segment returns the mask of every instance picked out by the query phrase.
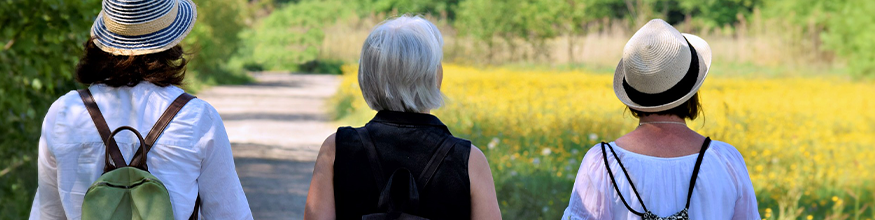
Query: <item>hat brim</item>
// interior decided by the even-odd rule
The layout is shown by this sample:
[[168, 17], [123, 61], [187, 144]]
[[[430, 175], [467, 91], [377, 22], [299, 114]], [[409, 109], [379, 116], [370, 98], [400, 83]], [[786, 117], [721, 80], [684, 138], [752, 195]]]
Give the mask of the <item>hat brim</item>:
[[702, 39], [695, 35], [683, 33], [684, 37], [686, 37], [692, 47], [696, 49], [697, 57], [698, 55], [699, 66], [705, 68], [700, 68], [694, 87], [685, 95], [679, 99], [668, 103], [656, 106], [644, 106], [634, 102], [629, 97], [623, 86], [623, 82], [625, 75], [622, 58], [615, 71], [613, 85], [615, 94], [621, 102], [628, 106], [629, 108], [644, 112], [659, 112], [671, 109], [679, 106], [689, 100], [692, 96], [696, 94], [703, 83], [710, 69], [712, 55], [709, 44]]
[[136, 36], [127, 36], [114, 33], [109, 31], [104, 23], [103, 13], [99, 14], [92, 27], [91, 31], [91, 35], [94, 39], [93, 41], [97, 47], [106, 52], [116, 55], [126, 55], [128, 56], [150, 54], [165, 51], [179, 44], [192, 30], [197, 17], [196, 5], [190, 0], [178, 0], [179, 11], [174, 21], [167, 27], [152, 33]]

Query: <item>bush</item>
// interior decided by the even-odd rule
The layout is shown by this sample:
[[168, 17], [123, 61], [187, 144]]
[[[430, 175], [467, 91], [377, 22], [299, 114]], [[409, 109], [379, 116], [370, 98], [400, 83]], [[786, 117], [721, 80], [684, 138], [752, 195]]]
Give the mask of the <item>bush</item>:
[[73, 78], [74, 68], [82, 51], [81, 46], [88, 38], [91, 25], [100, 8], [100, 0], [71, 1], [51, 0], [42, 1], [0, 1], [0, 12], [3, 16], [0, 25], [0, 72], [3, 78], [0, 82], [0, 158], [0, 219], [26, 219], [36, 188], [36, 157], [42, 119], [46, 111], [57, 97], [78, 87]]
[[341, 69], [344, 64], [344, 62], [337, 60], [315, 60], [309, 61], [304, 63], [299, 66], [299, 71], [310, 73], [317, 73], [339, 75], [343, 73]]
[[185, 49], [193, 55], [187, 68], [186, 89], [193, 93], [205, 86], [221, 84], [239, 84], [251, 82], [252, 78], [244, 73], [241, 68], [232, 66], [228, 62], [241, 45], [239, 33], [247, 27], [243, 22], [247, 17], [247, 0], [212, 0], [197, 2], [198, 19], [193, 29], [183, 42]]
[[320, 50], [324, 36], [323, 28], [333, 23], [338, 19], [352, 14], [350, 9], [341, 1], [320, 1], [312, 0], [291, 3], [272, 13], [252, 29], [240, 34], [245, 46], [237, 55], [236, 59], [240, 59], [248, 66], [261, 66], [264, 70], [285, 71], [300, 71], [301, 65], [319, 58]]
[[[88, 39], [91, 26], [101, 8], [101, 0], [66, 1], [62, 0], [43, 0], [39, 1], [0, 1], [0, 56], [0, 104], [0, 190], [0, 219], [27, 219], [37, 184], [36, 160], [42, 122], [48, 108], [59, 96], [83, 86], [75, 82], [74, 75], [75, 67], [82, 52], [82, 44]], [[197, 53], [188, 69], [187, 83], [193, 88], [199, 88], [203, 85], [245, 81], [249, 79], [246, 75], [231, 71], [222, 63], [237, 49], [237, 32], [246, 27], [236, 19], [229, 19], [242, 13], [239, 8], [247, 6], [244, 0], [213, 0], [198, 2], [199, 19], [194, 29], [185, 42], [187, 51]]]

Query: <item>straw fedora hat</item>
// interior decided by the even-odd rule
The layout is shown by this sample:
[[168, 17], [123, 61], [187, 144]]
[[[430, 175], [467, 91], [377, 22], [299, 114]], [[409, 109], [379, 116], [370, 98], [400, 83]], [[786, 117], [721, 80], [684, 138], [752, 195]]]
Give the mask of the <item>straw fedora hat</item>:
[[697, 93], [703, 82], [710, 68], [712, 56], [710, 46], [702, 39], [694, 35], [681, 33], [665, 21], [659, 19], [655, 19], [650, 21], [634, 34], [625, 46], [623, 52], [623, 56], [615, 71], [613, 85], [615, 93], [622, 103], [633, 109], [644, 112], [658, 112], [671, 109], [684, 103]]
[[191, 30], [195, 22], [197, 15], [195, 4], [189, 0], [103, 0], [101, 13], [97, 16], [91, 30], [91, 36], [95, 38], [93, 42], [103, 51], [116, 55], [139, 55], [155, 53], [167, 50], [180, 43]]

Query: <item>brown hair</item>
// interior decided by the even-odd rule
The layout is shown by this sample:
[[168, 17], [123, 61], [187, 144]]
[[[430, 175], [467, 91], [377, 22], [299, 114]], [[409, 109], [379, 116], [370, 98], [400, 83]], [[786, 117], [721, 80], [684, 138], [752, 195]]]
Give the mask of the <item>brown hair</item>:
[[633, 117], [638, 118], [642, 116], [655, 115], [674, 115], [679, 117], [683, 119], [688, 119], [693, 120], [697, 118], [702, 109], [699, 98], [698, 93], [696, 93], [688, 100], [684, 103], [678, 106], [668, 110], [657, 112], [644, 112], [633, 109], [627, 107], [630, 111]]
[[81, 57], [76, 69], [76, 81], [87, 85], [92, 84], [104, 84], [113, 87], [134, 86], [144, 81], [163, 87], [171, 85], [181, 85], [185, 75], [185, 68], [188, 61], [184, 57], [184, 52], [182, 47], [177, 45], [167, 50], [152, 54], [129, 56], [111, 54], [100, 49], [93, 43], [94, 37], [84, 43], [84, 55]]

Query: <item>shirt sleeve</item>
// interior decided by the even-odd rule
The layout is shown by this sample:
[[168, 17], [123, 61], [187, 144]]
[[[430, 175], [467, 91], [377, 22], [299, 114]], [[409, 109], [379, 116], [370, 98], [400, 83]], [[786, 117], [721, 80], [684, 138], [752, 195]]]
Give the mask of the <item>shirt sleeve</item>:
[[758, 206], [754, 188], [753, 187], [745, 162], [741, 154], [736, 150], [734, 150], [731, 163], [736, 173], [734, 173], [739, 194], [739, 196], [736, 202], [734, 210], [733, 220], [748, 220], [761, 219], [758, 210]]
[[585, 220], [612, 219], [611, 206], [611, 202], [609, 201], [608, 194], [605, 190], [605, 182], [603, 178], [607, 178], [604, 169], [603, 161], [601, 159], [602, 152], [600, 150], [600, 146], [593, 146], [585, 156], [578, 171], [572, 191], [569, 206], [565, 209], [562, 220]]
[[38, 146], [38, 192], [35, 197], [34, 205], [39, 207], [39, 212], [31, 212], [37, 219], [67, 219], [62, 204], [58, 188], [58, 178], [57, 165], [55, 157], [51, 150], [51, 136], [54, 125], [55, 119], [60, 107], [56, 105], [61, 101], [57, 101], [50, 108], [43, 123]]
[[253, 219], [248, 203], [236, 171], [230, 144], [226, 131], [219, 115], [212, 107], [208, 107], [208, 113], [212, 122], [211, 126], [205, 134], [197, 144], [203, 151], [204, 155], [201, 168], [201, 173], [197, 181], [201, 200], [200, 213], [204, 219]]

